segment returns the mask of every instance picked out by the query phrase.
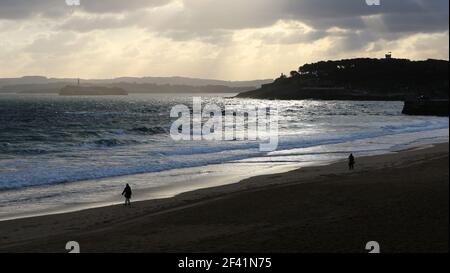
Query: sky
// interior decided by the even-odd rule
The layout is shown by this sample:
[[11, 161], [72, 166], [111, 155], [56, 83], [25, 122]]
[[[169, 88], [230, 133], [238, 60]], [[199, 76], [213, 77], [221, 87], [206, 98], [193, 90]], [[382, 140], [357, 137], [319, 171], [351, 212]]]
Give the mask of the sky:
[[26, 75], [39, 75], [55, 77], [110, 78], [122, 76], [181, 76], [229, 80], [245, 80], [275, 78], [281, 73], [288, 73], [303, 64], [323, 60], [333, 60], [358, 57], [371, 57], [380, 58], [391, 51], [395, 57], [414, 59], [449, 59], [449, 0], [380, 0], [380, 5], [368, 6], [365, 0], [79, 0], [81, 5], [67, 5], [77, 0], [0, 0], [0, 77], [18, 77]]

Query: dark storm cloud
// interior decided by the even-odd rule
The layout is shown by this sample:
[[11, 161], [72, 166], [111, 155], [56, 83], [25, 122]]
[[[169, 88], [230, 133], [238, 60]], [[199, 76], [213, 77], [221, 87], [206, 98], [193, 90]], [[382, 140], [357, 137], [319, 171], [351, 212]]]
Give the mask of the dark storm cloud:
[[81, 5], [78, 7], [67, 5], [65, 0], [0, 0], [0, 19], [22, 19], [34, 16], [53, 17], [57, 17], [72, 13], [75, 8], [77, 8], [92, 13], [119, 13], [148, 7], [152, 7], [167, 4], [171, 0], [80, 0]]
[[385, 26], [388, 31], [395, 32], [430, 32], [443, 31], [448, 29], [449, 0], [381, 0], [381, 6], [370, 6], [366, 5], [365, 1], [353, 0], [339, 0], [299, 1], [289, 0], [286, 5], [289, 16], [301, 20], [314, 27], [321, 29], [334, 27], [338, 27], [346, 29], [360, 29], [371, 28], [363, 20], [369, 16], [378, 16], [380, 20]]
[[368, 6], [365, 0], [248, 0], [207, 1], [185, 0], [183, 13], [175, 20], [167, 23], [163, 28], [183, 30], [216, 29], [236, 29], [266, 27], [272, 25], [279, 20], [298, 20], [318, 30], [324, 30], [335, 27], [352, 30], [362, 30], [372, 28], [367, 23], [367, 18], [375, 17], [383, 23], [386, 31], [401, 32], [429, 32], [442, 31], [448, 29], [448, 14], [449, 0], [381, 0], [381, 6]]
[[82, 2], [81, 8], [88, 12], [95, 13], [108, 13], [106, 12], [118, 13], [126, 11], [142, 9], [143, 8], [148, 8], [167, 4], [171, 0], [93, 0], [85, 1], [81, 0]]
[[[314, 32], [302, 35], [273, 37], [275, 41], [282, 43], [305, 42], [311, 42], [324, 37], [324, 33], [333, 28], [337, 28], [345, 30], [344, 34], [340, 34], [343, 45], [348, 45], [349, 50], [356, 46], [351, 44], [351, 40], [356, 38], [356, 44], [360, 46], [383, 37], [390, 39], [395, 39], [413, 33], [430, 33], [448, 31], [448, 16], [449, 0], [381, 0], [381, 6], [368, 6], [365, 0], [248, 0], [207, 1], [185, 0], [183, 13], [178, 16], [176, 20], [168, 22], [163, 26], [158, 26], [157, 31], [164, 33], [170, 37], [176, 33], [178, 39], [183, 36], [190, 37], [189, 33], [202, 33], [207, 32], [214, 36], [214, 30], [232, 30], [250, 28], [268, 27], [280, 20], [294, 20], [304, 23], [313, 28]], [[371, 32], [370, 36], [361, 32]], [[147, 27], [152, 28], [151, 24]]]
[[65, 13], [64, 9], [67, 9], [67, 6], [64, 1], [52, 0], [46, 0], [42, 1], [36, 0], [0, 0], [0, 19], [20, 19], [29, 17], [35, 15], [41, 15], [47, 17], [52, 17], [59, 16]]
[[[370, 40], [379, 38], [383, 36], [393, 39], [412, 33], [430, 33], [448, 31], [448, 18], [449, 0], [381, 0], [381, 6], [368, 6], [365, 0], [228, 0], [184, 0], [176, 15], [169, 18], [162, 19], [158, 11], [146, 10], [148, 8], [165, 5], [173, 1], [168, 0], [82, 0], [80, 9], [87, 12], [89, 16], [70, 17], [57, 22], [59, 30], [71, 30], [83, 32], [99, 29], [110, 29], [136, 26], [175, 40], [205, 39], [218, 42], [229, 36], [232, 31], [241, 29], [269, 27], [281, 20], [292, 20], [301, 22], [311, 27], [314, 31], [303, 37], [281, 37], [277, 39], [280, 43], [307, 42], [323, 38], [323, 34], [333, 28], [337, 28], [345, 30], [349, 39], [354, 38], [356, 32], [368, 31], [373, 32], [370, 36], [358, 34], [358, 38], [364, 37]], [[47, 17], [57, 17], [73, 11], [65, 4], [65, 0], [0, 0], [0, 19], [14, 19], [31, 17], [35, 15]]]

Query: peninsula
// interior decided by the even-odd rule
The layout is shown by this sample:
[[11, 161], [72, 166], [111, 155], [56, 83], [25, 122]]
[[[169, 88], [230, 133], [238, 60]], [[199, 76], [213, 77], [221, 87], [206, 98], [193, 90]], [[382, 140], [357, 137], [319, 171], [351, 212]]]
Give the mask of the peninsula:
[[237, 98], [250, 98], [280, 100], [301, 100], [305, 99], [334, 100], [396, 101], [425, 96], [434, 99], [448, 99], [449, 78], [448, 74], [449, 62], [445, 60], [437, 60], [413, 61], [405, 59], [395, 59], [387, 55], [385, 59], [375, 59], [363, 58], [334, 61], [324, 61], [304, 65], [295, 71], [291, 71], [289, 76], [283, 74], [272, 83], [263, 85], [258, 89], [238, 94]]

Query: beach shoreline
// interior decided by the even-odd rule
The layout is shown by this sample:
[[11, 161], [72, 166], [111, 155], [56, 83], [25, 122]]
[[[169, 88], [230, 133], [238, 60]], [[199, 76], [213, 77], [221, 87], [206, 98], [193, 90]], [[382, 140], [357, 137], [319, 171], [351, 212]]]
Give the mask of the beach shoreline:
[[[119, 205], [90, 209], [74, 212], [19, 219], [0, 222], [0, 252], [65, 252], [65, 242], [75, 240], [81, 244], [83, 252], [298, 252], [364, 252], [364, 241], [377, 240], [377, 235], [386, 239], [381, 243], [388, 252], [448, 252], [448, 143], [409, 149], [395, 153], [357, 158], [356, 172], [348, 172], [345, 160], [325, 166], [303, 168], [284, 173], [252, 177], [238, 183], [186, 192], [171, 198], [135, 202], [130, 209]], [[367, 211], [360, 208], [368, 204]], [[361, 246], [354, 243], [359, 239]], [[396, 228], [402, 228], [401, 235]], [[366, 191], [372, 187], [372, 193]], [[367, 229], [373, 226], [373, 232]], [[422, 172], [432, 170], [429, 174]]]
[[[129, 183], [134, 190], [133, 201], [144, 201], [170, 198], [188, 192], [238, 183], [249, 178], [257, 176], [284, 173], [302, 168], [326, 166], [345, 159], [350, 152], [346, 152], [347, 147], [352, 147], [352, 151], [358, 157], [362, 157], [394, 153], [407, 149], [415, 149], [448, 142], [448, 136], [429, 139], [420, 139], [416, 141], [399, 145], [393, 145], [388, 149], [365, 149], [361, 143], [353, 142], [332, 144], [316, 147], [282, 150], [273, 155], [268, 155], [264, 157], [257, 157], [217, 164], [173, 169], [156, 172], [115, 176], [98, 179], [86, 180], [57, 184], [41, 185], [9, 190], [0, 192], [0, 199], [4, 199], [0, 207], [0, 222], [10, 220], [66, 213], [121, 204], [123, 198], [120, 194], [125, 184]], [[327, 158], [319, 159], [303, 158], [302, 154], [315, 153], [320, 156], [325, 150]], [[287, 160], [278, 162], [278, 158], [286, 156]], [[384, 140], [375, 138], [371, 141], [380, 142]], [[383, 141], [393, 141], [387, 139]], [[336, 153], [332, 151], [340, 151]]]

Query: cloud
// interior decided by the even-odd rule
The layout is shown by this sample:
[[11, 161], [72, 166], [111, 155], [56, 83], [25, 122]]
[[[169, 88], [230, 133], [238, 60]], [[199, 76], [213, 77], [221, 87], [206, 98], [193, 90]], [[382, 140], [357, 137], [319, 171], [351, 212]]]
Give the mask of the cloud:
[[6, 19], [11, 20], [22, 19], [34, 16], [57, 17], [62, 15], [68, 12], [67, 6], [64, 1], [52, 0], [46, 0], [42, 1], [36, 0], [0, 0], [0, 19]]
[[[118, 74], [125, 66], [132, 73], [143, 75], [164, 73], [229, 78], [239, 78], [272, 77], [285, 69], [288, 71], [303, 63], [330, 58], [369, 56], [378, 57], [387, 51], [393, 51], [396, 56], [415, 58], [448, 58], [448, 46], [449, 0], [381, 0], [381, 6], [367, 6], [364, 0], [159, 0], [81, 0], [80, 7], [68, 7], [64, 0], [0, 0], [0, 50], [0, 61], [17, 62], [7, 71], [19, 71], [25, 74], [28, 66], [35, 75], [42, 66], [51, 74], [67, 73], [74, 67], [90, 67], [81, 70], [92, 75]], [[46, 58], [51, 60], [52, 66], [47, 65]], [[17, 56], [16, 61], [9, 56]], [[97, 65], [91, 65], [93, 59]]]
[[93, 0], [85, 1], [81, 0], [83, 4], [79, 7], [87, 12], [94, 13], [118, 13], [126, 11], [143, 9], [148, 8], [156, 7], [158, 6], [162, 6], [170, 2], [170, 0]]
[[[334, 27], [351, 30], [372, 30], [397, 33], [420, 32], [428, 33], [448, 30], [448, 18], [449, 0], [397, 0], [383, 1], [380, 6], [367, 6], [364, 0], [258, 0], [229, 0], [225, 1], [213, 0], [101, 0], [81, 0], [81, 6], [76, 8], [67, 6], [64, 0], [0, 0], [0, 18], [11, 20], [29, 18], [35, 16], [50, 18], [62, 17], [58, 23], [62, 29], [74, 30], [84, 32], [101, 29], [111, 29], [135, 26], [158, 32], [175, 39], [201, 37], [207, 32], [209, 37], [216, 32], [219, 36], [223, 36], [223, 31], [268, 27], [281, 20], [297, 20], [319, 31], [325, 31]], [[76, 14], [71, 16], [75, 9]]]
[[52, 18], [70, 15], [75, 10], [80, 10], [86, 12], [95, 14], [112, 13], [118, 13], [165, 5], [171, 1], [169, 0], [80, 0], [81, 6], [68, 6], [65, 0], [0, 0], [0, 19], [6, 19], [10, 20], [21, 19], [37, 16], [48, 17]]
[[[280, 42], [292, 43], [296, 41], [312, 41], [323, 38], [323, 34], [334, 28], [353, 31], [353, 35], [359, 31], [377, 32], [390, 38], [397, 38], [410, 33], [429, 33], [446, 31], [448, 27], [448, 0], [400, 0], [382, 1], [382, 5], [378, 7], [366, 5], [364, 0], [281, 0], [276, 1], [268, 0], [229, 0], [225, 1], [209, 0], [197, 0], [167, 1], [161, 0], [150, 3], [146, 1], [130, 1], [130, 5], [125, 5], [128, 1], [112, 1], [112, 5], [107, 5], [102, 1], [88, 1], [83, 9], [86, 13], [77, 14], [59, 24], [59, 28], [83, 32], [131, 27], [138, 27], [178, 41], [197, 39], [218, 42], [226, 40], [232, 31], [236, 31], [244, 29], [258, 29], [270, 27], [281, 21], [295, 21], [305, 24], [314, 30], [304, 34], [303, 38], [298, 35], [291, 35], [276, 40]], [[106, 13], [108, 11], [127, 11], [120, 14]]]
[[85, 48], [89, 46], [92, 41], [87, 37], [68, 32], [62, 32], [56, 33], [43, 35], [39, 35], [29, 44], [23, 50], [29, 54], [36, 54], [49, 56], [53, 57], [61, 55], [68, 56], [66, 55], [76, 54], [81, 48]]
[[403, 32], [411, 31], [416, 32], [421, 31], [428, 32], [441, 31], [448, 28], [448, 0], [397, 0], [383, 1], [380, 7], [367, 6], [364, 0], [283, 0], [274, 1], [270, 0], [232, 0], [222, 1], [206, 0], [202, 1], [194, 0], [183, 0], [183, 8], [176, 20], [168, 23], [165, 27], [170, 28], [193, 30], [191, 29], [233, 29], [258, 28], [270, 26], [281, 20], [296, 20], [306, 24], [315, 29], [326, 30], [334, 27], [357, 30], [372, 29], [369, 23], [364, 19], [371, 16], [380, 18], [388, 31]]

